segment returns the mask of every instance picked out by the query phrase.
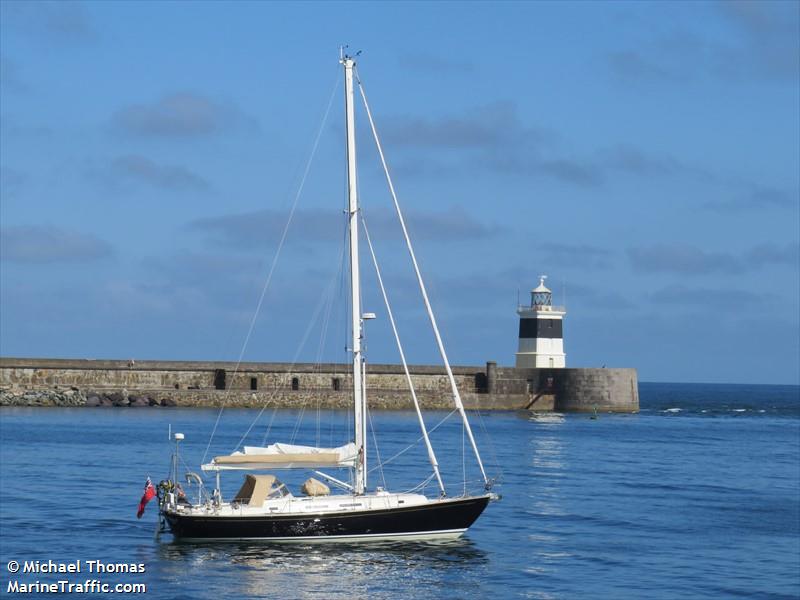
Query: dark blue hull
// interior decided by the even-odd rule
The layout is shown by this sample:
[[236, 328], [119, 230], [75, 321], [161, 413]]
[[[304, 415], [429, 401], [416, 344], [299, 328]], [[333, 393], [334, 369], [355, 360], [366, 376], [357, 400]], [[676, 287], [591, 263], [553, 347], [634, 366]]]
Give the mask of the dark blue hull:
[[169, 512], [164, 515], [172, 533], [178, 539], [189, 541], [219, 540], [316, 541], [358, 539], [416, 539], [440, 537], [458, 537], [477, 519], [486, 507], [490, 499], [489, 495], [483, 496], [442, 500], [423, 505], [397, 508], [301, 515], [225, 516], [191, 515]]

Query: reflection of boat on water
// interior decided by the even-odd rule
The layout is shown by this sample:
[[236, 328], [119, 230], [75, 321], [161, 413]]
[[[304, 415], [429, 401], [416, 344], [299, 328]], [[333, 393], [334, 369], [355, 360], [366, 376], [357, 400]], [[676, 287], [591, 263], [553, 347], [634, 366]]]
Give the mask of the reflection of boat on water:
[[[277, 443], [266, 446], [245, 446], [228, 455], [216, 457], [201, 468], [216, 475], [215, 487], [209, 494], [201, 487], [197, 503], [193, 504], [181, 497], [178, 485], [178, 434], [173, 462], [173, 480], [163, 481], [159, 488], [159, 502], [162, 525], [167, 526], [177, 539], [192, 541], [221, 540], [309, 541], [455, 538], [461, 536], [496, 496], [490, 493], [492, 482], [486, 475], [442, 342], [393, 187], [363, 88], [354, 71], [355, 63], [352, 57], [342, 55], [340, 63], [344, 66], [348, 197], [347, 217], [349, 240], [351, 341], [354, 423], [354, 440], [338, 447], [326, 448]], [[472, 495], [465, 492], [453, 498], [447, 494], [419, 406], [377, 263], [376, 273], [404, 368], [432, 471], [426, 481], [436, 480], [440, 494], [433, 498], [413, 491], [398, 493], [379, 488], [367, 491], [367, 399], [365, 389], [365, 362], [363, 354], [364, 320], [375, 318], [374, 313], [362, 313], [359, 265], [359, 220], [363, 220], [358, 200], [355, 154], [354, 105], [354, 81], [358, 84], [425, 305], [451, 386], [455, 408], [462, 418], [465, 435], [474, 452], [482, 478], [483, 492]], [[295, 496], [275, 475], [263, 473], [281, 469], [300, 469], [309, 471], [343, 492], [331, 495], [329, 486], [312, 476], [302, 486], [303, 496]], [[242, 488], [229, 500], [222, 499], [220, 475], [228, 470], [247, 473]], [[319, 469], [348, 469], [350, 480], [343, 481]], [[374, 262], [375, 257], [365, 225], [365, 238]]]
[[489, 589], [480, 594], [480, 586], [491, 586], [491, 564], [488, 554], [466, 536], [455, 540], [433, 540], [417, 542], [336, 543], [334, 553], [329, 545], [304, 543], [286, 544], [236, 543], [161, 543], [157, 549], [159, 569], [169, 578], [177, 580], [184, 577], [187, 566], [200, 567], [208, 577], [209, 589], [205, 596], [215, 593], [220, 597], [260, 598], [265, 596], [265, 590], [284, 590], [289, 597], [359, 598], [367, 595], [388, 598], [402, 596], [410, 587], [410, 577], [419, 582], [420, 574], [433, 584], [429, 596], [442, 596], [441, 586], [460, 581], [466, 574], [476, 582], [476, 596], [489, 596]]

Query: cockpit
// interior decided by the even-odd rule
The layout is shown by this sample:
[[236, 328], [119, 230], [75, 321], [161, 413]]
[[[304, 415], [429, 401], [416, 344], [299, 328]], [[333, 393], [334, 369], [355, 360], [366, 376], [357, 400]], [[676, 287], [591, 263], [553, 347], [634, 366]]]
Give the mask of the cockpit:
[[257, 475], [247, 474], [240, 489], [234, 497], [232, 503], [240, 505], [245, 505], [253, 507], [259, 507], [263, 505], [266, 500], [272, 500], [292, 496], [286, 485], [272, 475]]

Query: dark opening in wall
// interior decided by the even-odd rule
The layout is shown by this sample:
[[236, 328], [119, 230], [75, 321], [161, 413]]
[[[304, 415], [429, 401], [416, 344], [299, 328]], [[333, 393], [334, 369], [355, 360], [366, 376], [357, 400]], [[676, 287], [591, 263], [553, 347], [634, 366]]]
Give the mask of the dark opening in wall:
[[297, 377], [293, 377], [291, 381], [291, 389], [295, 391], [299, 390], [299, 380]]
[[214, 385], [215, 389], [220, 390], [226, 390], [226, 371], [223, 369], [216, 369], [214, 373]]
[[488, 389], [488, 381], [487, 376], [484, 372], [479, 372], [475, 374], [475, 379], [474, 383], [475, 387], [475, 391], [478, 393], [487, 393]]
[[257, 390], [258, 388], [258, 378], [256, 377], [251, 377], [250, 380], [250, 389], [253, 390]]
[[332, 379], [332, 387], [334, 391], [340, 391], [341, 385], [341, 379], [337, 377]]

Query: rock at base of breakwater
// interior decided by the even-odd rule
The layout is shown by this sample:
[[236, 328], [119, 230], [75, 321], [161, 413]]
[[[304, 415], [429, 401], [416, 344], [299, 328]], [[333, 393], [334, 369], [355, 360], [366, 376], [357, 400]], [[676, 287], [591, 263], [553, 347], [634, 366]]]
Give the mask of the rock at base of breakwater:
[[64, 407], [85, 406], [87, 402], [87, 397], [85, 393], [79, 390], [72, 389], [62, 390], [16, 390], [0, 389], [0, 406], [57, 406]]

